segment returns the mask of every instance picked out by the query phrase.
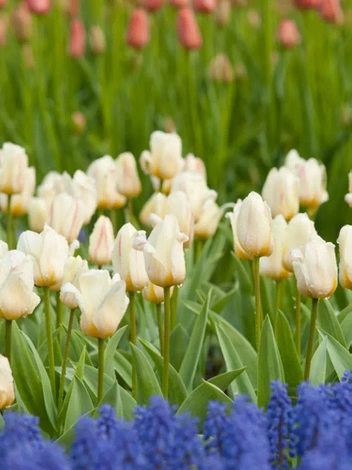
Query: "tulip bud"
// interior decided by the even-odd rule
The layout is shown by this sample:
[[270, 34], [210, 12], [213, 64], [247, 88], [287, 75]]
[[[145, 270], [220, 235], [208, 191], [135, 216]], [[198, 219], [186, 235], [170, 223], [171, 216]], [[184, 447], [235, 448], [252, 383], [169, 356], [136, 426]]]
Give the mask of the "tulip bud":
[[32, 197], [29, 202], [28, 213], [28, 219], [30, 230], [38, 233], [43, 232], [46, 221], [48, 217], [48, 203], [44, 198]]
[[177, 30], [178, 38], [181, 45], [187, 50], [198, 49], [202, 46], [202, 39], [200, 31], [195, 17], [193, 12], [190, 8], [186, 7], [178, 10], [177, 22], [176, 26]]
[[216, 15], [216, 21], [219, 26], [224, 26], [228, 25], [231, 19], [231, 1], [229, 0], [220, 0], [217, 2]]
[[283, 263], [286, 270], [293, 272], [292, 257], [292, 251], [298, 248], [303, 245], [307, 244], [311, 239], [317, 236], [316, 230], [314, 226], [314, 222], [310, 220], [306, 213], [300, 213], [293, 217], [288, 224], [286, 232], [286, 236], [284, 245], [283, 256]]
[[262, 192], [263, 199], [267, 202], [272, 212], [272, 216], [275, 217], [279, 214], [282, 214], [286, 220], [290, 220], [295, 215], [299, 212], [299, 179], [287, 168], [283, 167], [279, 169], [275, 168], [271, 169], [264, 184]]
[[352, 208], [352, 171], [351, 171], [348, 176], [349, 178], [349, 190], [348, 194], [345, 195], [345, 200], [348, 205]]
[[182, 171], [187, 172], [195, 173], [201, 175], [206, 180], [207, 175], [206, 174], [206, 168], [204, 163], [202, 159], [198, 157], [196, 157], [192, 154], [187, 154], [184, 160], [184, 165]]
[[112, 255], [112, 261], [114, 269], [114, 272], [119, 274], [122, 280], [124, 280], [126, 284], [126, 291], [131, 292], [141, 291], [148, 284], [148, 276], [146, 272], [143, 253], [132, 248], [132, 244], [137, 231], [132, 224], [127, 223], [120, 229], [115, 240]]
[[208, 73], [210, 79], [215, 82], [232, 83], [234, 75], [233, 74], [233, 69], [231, 64], [226, 54], [220, 54], [215, 57], [211, 61], [209, 66]]
[[[164, 289], [150, 282], [143, 288], [142, 293], [143, 298], [148, 301], [154, 304], [158, 304], [164, 302]], [[172, 296], [173, 291], [173, 287], [171, 287], [170, 292], [170, 296]]]
[[89, 223], [93, 214], [94, 214], [97, 206], [97, 190], [95, 186], [95, 180], [87, 175], [81, 170], [77, 170], [74, 174], [73, 179], [65, 171], [62, 177], [62, 181], [64, 184], [64, 191], [71, 196], [76, 199], [80, 199], [83, 203], [85, 212], [83, 225], [85, 225]]
[[74, 58], [80, 58], [84, 56], [85, 52], [86, 35], [84, 26], [83, 22], [79, 19], [73, 19], [71, 22], [70, 28], [69, 51], [69, 55]]
[[132, 13], [128, 27], [126, 39], [127, 44], [131, 47], [135, 49], [143, 49], [150, 41], [150, 28], [149, 21], [146, 11], [140, 8], [136, 8]]
[[219, 207], [214, 200], [210, 199], [203, 204], [200, 216], [197, 222], [194, 226], [194, 234], [196, 238], [203, 239], [207, 239], [214, 235], [218, 227], [220, 221], [224, 213], [225, 206]]
[[206, 14], [214, 12], [216, 8], [216, 0], [194, 0], [194, 7], [197, 12]]
[[40, 302], [40, 297], [33, 292], [34, 287], [33, 270], [33, 260], [31, 256], [25, 255], [22, 251], [10, 250], [0, 261], [0, 317], [9, 320], [14, 320], [31, 314]]
[[252, 192], [242, 201], [240, 199], [235, 205], [233, 212], [226, 215], [230, 219], [234, 238], [234, 248], [238, 257], [242, 259], [252, 259], [256, 257], [269, 256], [273, 253], [272, 224], [271, 212], [269, 206], [264, 202], [259, 194]]
[[48, 225], [54, 229], [58, 233], [66, 238], [69, 244], [78, 238], [78, 236], [83, 224], [85, 216], [85, 209], [83, 201], [81, 199], [72, 197], [66, 193], [61, 193], [54, 198], [50, 205], [48, 219]]
[[[79, 290], [80, 287], [79, 282], [80, 275], [89, 271], [87, 261], [82, 259], [80, 256], [75, 257], [71, 255], [66, 261], [64, 269], [64, 275], [60, 287], [67, 283], [70, 283]], [[66, 307], [67, 307], [71, 310], [78, 308], [77, 299], [75, 295], [69, 292], [64, 292], [63, 293], [61, 289], [60, 299]]]
[[313, 9], [317, 9], [320, 5], [322, 1], [323, 0], [294, 0], [295, 5], [300, 9], [304, 10]]
[[111, 263], [113, 246], [114, 246], [114, 235], [112, 223], [109, 218], [104, 216], [100, 216], [96, 222], [94, 226], [93, 230], [89, 238], [89, 257], [90, 261], [91, 261], [99, 266], [105, 265]]
[[10, 195], [23, 192], [25, 184], [25, 179], [28, 167], [28, 157], [22, 147], [9, 143], [4, 143], [2, 148], [0, 151], [0, 192]]
[[11, 406], [15, 400], [14, 380], [13, 379], [12, 372], [9, 361], [6, 357], [0, 355], [0, 411], [7, 407]]
[[55, 171], [49, 171], [44, 178], [41, 184], [38, 188], [37, 191], [39, 197], [45, 199], [49, 202], [56, 196], [61, 193], [65, 191], [65, 183], [63, 175], [62, 175]]
[[118, 274], [111, 279], [108, 271], [104, 270], [91, 270], [80, 275], [79, 280], [79, 289], [70, 283], [64, 284], [61, 289], [62, 295], [71, 294], [76, 298], [76, 302], [81, 311], [80, 329], [85, 335], [103, 339], [112, 336], [115, 332], [128, 307], [129, 300], [126, 295], [125, 282], [120, 280]]
[[279, 26], [277, 36], [278, 34], [278, 39], [282, 46], [287, 49], [291, 49], [295, 47], [300, 44], [301, 40], [301, 36], [298, 29], [297, 25], [294, 20], [285, 19], [281, 21]]
[[189, 5], [189, 0], [169, 0], [169, 4], [174, 7], [178, 9], [186, 7]]
[[106, 45], [105, 36], [103, 31], [100, 26], [92, 26], [90, 32], [90, 46], [93, 53], [99, 55], [97, 54], [102, 54], [104, 53], [106, 49]]
[[[183, 233], [189, 238], [184, 244], [184, 248], [189, 248], [193, 242], [194, 226], [194, 217], [192, 208], [189, 202], [185, 193], [181, 191], [177, 191], [172, 193], [166, 198], [165, 205], [162, 209], [164, 210], [164, 214], [157, 213], [158, 208], [155, 204], [156, 211], [151, 216], [158, 216], [155, 220], [159, 221], [161, 219], [167, 214], [173, 214], [176, 218], [178, 222], [180, 230]], [[154, 222], [153, 225], [157, 225]]]
[[32, 19], [27, 5], [23, 0], [18, 6], [14, 8], [12, 15], [12, 23], [16, 37], [19, 42], [26, 42], [30, 37], [31, 33]]
[[352, 259], [351, 255], [352, 251], [352, 225], [346, 225], [341, 228], [337, 242], [338, 242], [339, 246], [340, 255], [339, 276], [340, 283], [343, 288], [348, 289], [352, 289]]
[[292, 255], [292, 262], [294, 271], [297, 281], [297, 288], [301, 294], [313, 298], [326, 298], [330, 296], [335, 292], [337, 285], [337, 269], [336, 258], [333, 244], [325, 242], [324, 240], [317, 236], [306, 244], [297, 249], [293, 250]]
[[151, 197], [145, 204], [140, 212], [139, 219], [143, 225], [151, 225], [150, 218], [151, 214], [155, 214], [162, 219], [165, 216], [166, 212], [167, 197], [161, 193], [154, 193]]
[[146, 9], [147, 10], [151, 12], [155, 12], [161, 9], [163, 5], [164, 1], [165, 0], [145, 0], [144, 2], [144, 6]]
[[[13, 195], [11, 199], [11, 205], [10, 210], [12, 215], [17, 217], [26, 215], [28, 211], [31, 197], [33, 196], [35, 189], [35, 180], [36, 180], [34, 167], [30, 167], [25, 170], [24, 184], [23, 191], [20, 193]], [[0, 199], [1, 208], [3, 212], [7, 212], [8, 200], [8, 196], [4, 194], [1, 194]]]
[[318, 9], [320, 14], [321, 18], [328, 22], [335, 24], [343, 24], [343, 12], [341, 7], [340, 0], [321, 0], [321, 2]]
[[183, 245], [189, 238], [180, 231], [176, 217], [171, 214], [169, 214], [154, 227], [147, 242], [145, 232], [138, 232], [132, 246], [137, 249], [143, 251], [146, 269], [150, 281], [155, 284], [161, 287], [169, 287], [180, 284], [184, 281], [186, 273], [185, 258], [184, 259]]
[[136, 162], [134, 156], [128, 152], [120, 154], [116, 160], [117, 176], [117, 188], [120, 193], [130, 199], [136, 197], [140, 194], [142, 190], [142, 186], [138, 174]]
[[8, 16], [5, 14], [1, 14], [0, 17], [0, 46], [6, 46], [7, 42], [7, 38], [8, 20]]
[[45, 15], [49, 13], [51, 8], [51, 1], [49, 0], [27, 0], [27, 3], [29, 8], [32, 13], [39, 15]]
[[150, 143], [151, 152], [143, 151], [140, 162], [143, 171], [160, 179], [171, 179], [181, 171], [183, 165], [182, 152], [182, 142], [180, 138], [177, 134], [170, 134], [160, 131], [156, 131], [151, 134]]
[[82, 134], [85, 128], [87, 123], [85, 115], [81, 112], [79, 111], [75, 111], [72, 115], [72, 119], [73, 129], [74, 133], [78, 135]]
[[71, 18], [73, 18], [79, 15], [80, 5], [80, 0], [68, 0], [68, 13]]

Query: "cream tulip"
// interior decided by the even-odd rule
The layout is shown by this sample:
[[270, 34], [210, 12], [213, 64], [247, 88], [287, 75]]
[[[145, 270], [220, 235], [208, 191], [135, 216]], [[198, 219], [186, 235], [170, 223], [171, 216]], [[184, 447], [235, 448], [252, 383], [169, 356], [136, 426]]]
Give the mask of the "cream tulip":
[[48, 203], [46, 199], [38, 197], [32, 197], [29, 202], [28, 215], [28, 220], [30, 229], [35, 232], [39, 233], [43, 231], [46, 222], [48, 217]]
[[50, 287], [62, 281], [64, 273], [64, 268], [66, 260], [69, 254], [69, 247], [66, 239], [50, 227], [46, 225], [43, 231], [39, 234], [28, 230], [21, 234], [18, 241], [17, 249], [32, 256], [34, 260], [34, 281], [36, 286], [41, 287]]
[[161, 287], [169, 287], [180, 284], [184, 281], [186, 274], [186, 270], [183, 245], [189, 238], [179, 230], [177, 219], [174, 215], [169, 214], [154, 227], [147, 241], [145, 232], [137, 232], [133, 243], [133, 247], [142, 251], [144, 255], [146, 270], [150, 281], [155, 284]]
[[[143, 298], [148, 301], [154, 304], [159, 304], [163, 302], [164, 302], [164, 289], [161, 287], [154, 284], [150, 282], [148, 282], [148, 284], [143, 288], [142, 293]], [[170, 296], [172, 296], [173, 292], [173, 287], [171, 287], [170, 292]]]
[[271, 209], [272, 217], [275, 217], [281, 213], [287, 221], [288, 221], [299, 212], [299, 179], [287, 168], [283, 167], [279, 169], [275, 168], [271, 169], [264, 184], [262, 192], [262, 197], [268, 204]]
[[210, 199], [203, 204], [199, 219], [194, 226], [194, 233], [195, 237], [202, 239], [207, 239], [214, 235], [218, 227], [220, 221], [224, 213], [226, 206], [219, 207], [214, 200]]
[[306, 244], [297, 249], [293, 250], [292, 255], [292, 262], [297, 282], [297, 288], [301, 294], [316, 299], [329, 297], [335, 292], [337, 285], [337, 266], [334, 245], [326, 242], [317, 235]]
[[187, 171], [193, 173], [199, 174], [204, 177], [205, 181], [206, 179], [206, 168], [204, 162], [201, 158], [197, 157], [196, 157], [192, 154], [187, 154], [184, 160], [184, 165], [182, 171]]
[[[71, 284], [79, 290], [80, 288], [79, 279], [82, 274], [88, 272], [89, 270], [87, 261], [82, 259], [80, 256], [75, 257], [71, 255], [66, 261], [64, 269], [64, 274], [62, 282], [60, 287], [67, 283]], [[77, 299], [75, 295], [69, 292], [64, 292], [63, 293], [61, 289], [60, 299], [66, 307], [67, 307], [71, 310], [78, 308]]]
[[192, 245], [194, 233], [194, 216], [192, 208], [187, 196], [184, 192], [180, 191], [175, 191], [168, 196], [166, 200], [165, 214], [173, 214], [177, 219], [179, 226], [181, 232], [188, 236], [188, 240], [183, 244], [184, 248], [188, 248]]
[[293, 274], [286, 270], [283, 264], [283, 255], [284, 243], [286, 236], [287, 227], [287, 223], [284, 217], [280, 214], [273, 219], [272, 226], [273, 243], [274, 248], [272, 254], [268, 257], [264, 257], [260, 258], [260, 274], [266, 277], [272, 278], [277, 281], [288, 278]]
[[174, 133], [165, 133], [160, 131], [156, 131], [151, 134], [150, 143], [150, 151], [143, 151], [140, 160], [141, 166], [144, 172], [157, 177], [162, 180], [174, 178], [181, 170], [183, 166], [182, 151], [182, 142], [180, 137]]
[[339, 276], [340, 283], [344, 288], [348, 289], [352, 289], [352, 225], [346, 225], [341, 228], [337, 242], [338, 242], [339, 246], [340, 255]]
[[134, 157], [132, 153], [126, 152], [119, 155], [115, 161], [117, 170], [117, 188], [120, 193], [129, 199], [137, 197], [142, 191], [142, 187], [140, 179], [138, 174], [136, 162]]
[[128, 307], [129, 300], [126, 295], [125, 282], [120, 280], [118, 274], [111, 279], [108, 271], [104, 270], [91, 270], [80, 275], [79, 280], [79, 289], [70, 283], [66, 283], [62, 286], [61, 291], [62, 295], [72, 294], [76, 298], [76, 302], [81, 311], [80, 328], [85, 335], [102, 339], [112, 336], [115, 332]]
[[349, 180], [349, 190], [348, 194], [345, 195], [345, 200], [348, 205], [352, 208], [352, 171], [351, 171], [348, 176]]
[[228, 213], [227, 216], [230, 219], [234, 238], [234, 248], [238, 258], [250, 260], [257, 257], [270, 256], [273, 251], [272, 226], [272, 220], [270, 208], [263, 200], [259, 194], [255, 192], [251, 192], [243, 201], [238, 200], [232, 213]]
[[91, 177], [87, 176], [83, 171], [77, 170], [74, 174], [72, 179], [67, 173], [63, 173], [63, 179], [66, 192], [70, 195], [75, 198], [79, 198], [83, 201], [85, 210], [84, 225], [88, 224], [96, 210], [98, 202], [97, 187], [96, 189], [95, 180]]
[[94, 226], [93, 230], [89, 238], [89, 260], [99, 266], [110, 264], [112, 259], [112, 252], [114, 244], [114, 235], [112, 223], [108, 217], [104, 216], [100, 216], [96, 222]]
[[8, 251], [8, 244], [5, 242], [1, 240], [0, 241], [0, 260], [5, 256]]
[[51, 202], [49, 209], [47, 224], [51, 227], [58, 233], [66, 238], [69, 244], [78, 238], [78, 236], [83, 224], [85, 216], [85, 211], [84, 204], [82, 200], [71, 196], [66, 193], [60, 193]]
[[40, 298], [37, 294], [33, 292], [34, 287], [33, 268], [33, 260], [31, 256], [27, 255], [20, 251], [16, 250], [10, 250], [0, 261], [0, 317], [9, 320], [14, 320], [31, 314], [40, 302]]
[[[16, 194], [12, 195], [11, 200], [11, 204], [10, 209], [12, 215], [18, 217], [26, 215], [28, 213], [30, 201], [31, 197], [34, 195], [36, 179], [35, 171], [34, 167], [30, 167], [25, 169], [25, 173], [23, 189], [21, 193]], [[5, 194], [1, 194], [1, 208], [3, 212], [7, 212], [8, 200], [8, 196]]]
[[25, 149], [17, 145], [10, 143], [4, 143], [2, 148], [0, 151], [0, 192], [4, 193], [8, 195], [17, 194], [23, 191], [25, 185], [26, 171], [28, 168], [28, 157], [25, 152]]
[[137, 231], [131, 223], [126, 223], [119, 231], [115, 240], [112, 255], [112, 262], [115, 273], [119, 274], [121, 278], [126, 284], [126, 291], [131, 292], [141, 291], [148, 284], [148, 276], [145, 269], [145, 265], [143, 253], [132, 248], [132, 244]]
[[287, 227], [285, 240], [283, 252], [283, 264], [286, 270], [293, 272], [292, 258], [291, 254], [293, 250], [309, 242], [313, 237], [318, 236], [313, 221], [311, 221], [306, 213], [300, 213], [291, 219]]
[[148, 201], [144, 205], [139, 215], [139, 219], [142, 224], [148, 226], [152, 226], [150, 218], [151, 214], [155, 214], [162, 219], [166, 214], [167, 198], [168, 197], [161, 193], [154, 193]]
[[47, 173], [42, 182], [38, 187], [37, 193], [39, 197], [44, 199], [50, 202], [54, 197], [63, 192], [65, 192], [65, 185], [64, 176], [56, 171], [51, 171]]
[[11, 406], [15, 400], [15, 396], [14, 381], [12, 374], [12, 372], [9, 361], [6, 357], [0, 355], [0, 411], [7, 407]]

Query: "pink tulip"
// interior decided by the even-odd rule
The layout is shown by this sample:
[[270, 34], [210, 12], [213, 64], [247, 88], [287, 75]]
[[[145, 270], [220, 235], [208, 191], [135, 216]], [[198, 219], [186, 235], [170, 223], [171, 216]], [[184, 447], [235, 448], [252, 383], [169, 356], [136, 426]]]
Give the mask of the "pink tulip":
[[300, 9], [315, 9], [319, 8], [320, 4], [322, 0], [294, 0], [295, 5]]
[[69, 0], [68, 3], [68, 13], [70, 17], [75, 17], [79, 15], [80, 5], [80, 0]]
[[71, 21], [70, 32], [69, 51], [69, 55], [74, 58], [79, 58], [83, 57], [85, 53], [86, 35], [84, 26], [83, 22], [79, 19], [74, 19]]
[[146, 11], [140, 8], [136, 8], [132, 13], [128, 27], [126, 39], [128, 45], [133, 48], [138, 49], [142, 49], [149, 43], [150, 39], [150, 29], [149, 20]]
[[45, 15], [49, 13], [50, 11], [51, 5], [51, 1], [49, 0], [27, 0], [27, 3], [29, 8], [32, 13], [39, 15]]
[[213, 12], [216, 10], [217, 2], [216, 0], [194, 0], [194, 7], [197, 12], [208, 14]]
[[0, 46], [5, 46], [7, 43], [7, 32], [8, 22], [8, 18], [6, 14], [2, 13], [1, 15], [0, 13]]
[[326, 21], [336, 24], [341, 24], [343, 21], [343, 12], [341, 7], [340, 0], [322, 0], [320, 5], [319, 12], [320, 16]]
[[0, 8], [4, 8], [7, 4], [7, 0], [0, 0]]
[[169, 4], [174, 7], [180, 9], [178, 8], [183, 8], [188, 6], [189, 4], [189, 0], [169, 0]]
[[202, 39], [198, 25], [196, 19], [192, 10], [188, 7], [179, 10], [177, 18], [177, 31], [179, 40], [182, 46], [186, 49], [190, 50], [195, 49], [199, 49], [202, 45]]
[[19, 42], [26, 42], [30, 38], [31, 32], [32, 18], [29, 11], [27, 4], [23, 1], [17, 6], [13, 9], [11, 19], [12, 24], [16, 37]]
[[285, 19], [281, 21], [278, 30], [278, 39], [284, 48], [289, 49], [296, 47], [301, 41], [301, 37], [297, 26], [295, 21], [289, 19]]
[[155, 12], [161, 9], [162, 5], [163, 7], [164, 0], [145, 0], [144, 5], [146, 9], [147, 10], [151, 12]]

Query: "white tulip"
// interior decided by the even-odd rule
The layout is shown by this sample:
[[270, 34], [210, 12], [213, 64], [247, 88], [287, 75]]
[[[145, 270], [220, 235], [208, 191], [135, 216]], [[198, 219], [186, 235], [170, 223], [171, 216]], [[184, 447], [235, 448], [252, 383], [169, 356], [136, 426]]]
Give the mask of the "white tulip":
[[287, 227], [287, 223], [284, 217], [280, 214], [273, 219], [272, 226], [273, 244], [274, 248], [272, 254], [268, 257], [260, 257], [260, 274], [267, 277], [271, 278], [277, 281], [288, 278], [292, 275], [290, 272], [286, 270], [283, 264], [283, 255], [284, 243], [286, 236]]
[[[11, 204], [10, 209], [12, 215], [17, 217], [27, 215], [29, 208], [30, 200], [34, 193], [35, 189], [36, 176], [34, 167], [30, 167], [25, 169], [25, 173], [23, 189], [21, 193], [16, 194], [12, 195], [11, 200]], [[8, 200], [8, 196], [5, 194], [1, 194], [1, 208], [3, 212], [7, 212]]]
[[81, 199], [72, 197], [66, 193], [59, 194], [52, 200], [50, 205], [47, 223], [51, 227], [58, 233], [66, 238], [69, 244], [77, 239], [85, 218], [85, 209], [83, 201]]
[[[157, 304], [164, 302], [164, 289], [161, 287], [154, 284], [150, 282], [148, 282], [148, 284], [143, 288], [142, 293], [143, 298], [148, 301], [152, 303]], [[172, 296], [174, 287], [171, 287], [170, 292], [170, 296]]]
[[117, 188], [119, 192], [123, 195], [128, 198], [135, 198], [141, 193], [142, 189], [141, 181], [140, 181], [137, 169], [136, 161], [132, 153], [126, 152], [119, 155], [115, 161], [117, 170]]
[[14, 382], [11, 369], [10, 364], [7, 358], [1, 355], [0, 356], [0, 410], [1, 410], [12, 405], [15, 400]]
[[168, 197], [161, 193], [154, 193], [148, 201], [144, 205], [139, 215], [139, 219], [143, 225], [153, 226], [150, 219], [151, 214], [155, 214], [162, 219], [166, 214], [167, 198]]
[[203, 204], [201, 211], [200, 216], [198, 220], [194, 226], [194, 233], [197, 238], [203, 239], [207, 239], [214, 235], [218, 227], [220, 221], [223, 215], [225, 210], [225, 206], [219, 207], [214, 200], [210, 199]]
[[89, 223], [97, 207], [98, 201], [97, 189], [95, 184], [95, 180], [87, 175], [81, 170], [77, 170], [74, 174], [72, 179], [67, 173], [63, 173], [63, 178], [65, 187], [65, 191], [70, 195], [75, 198], [79, 198], [83, 201], [85, 210], [84, 225]]
[[28, 157], [25, 152], [25, 149], [17, 145], [10, 143], [4, 143], [2, 149], [0, 149], [0, 192], [10, 195], [21, 193], [23, 190], [25, 185], [26, 171], [28, 168]]
[[[64, 274], [62, 282], [60, 287], [66, 283], [70, 283], [79, 290], [80, 288], [79, 279], [81, 274], [88, 272], [89, 270], [87, 261], [82, 259], [80, 256], [75, 257], [71, 255], [66, 261], [64, 269]], [[67, 292], [62, 292], [61, 289], [60, 299], [66, 307], [72, 310], [78, 308], [76, 296], [71, 293]]]
[[46, 222], [48, 218], [48, 214], [49, 210], [48, 207], [48, 203], [46, 199], [37, 197], [32, 197], [29, 202], [28, 218], [29, 224], [30, 229], [38, 233], [42, 232], [44, 228]]
[[344, 288], [348, 289], [352, 289], [352, 225], [346, 225], [341, 228], [337, 242], [338, 242], [339, 246], [340, 255], [339, 276], [340, 283]]
[[100, 266], [111, 263], [113, 246], [114, 246], [114, 235], [112, 223], [108, 217], [104, 216], [100, 216], [96, 222], [94, 226], [93, 230], [89, 238], [89, 259], [94, 263]]
[[352, 171], [351, 171], [348, 176], [349, 180], [349, 190], [348, 194], [345, 195], [345, 200], [348, 205], [352, 208]]

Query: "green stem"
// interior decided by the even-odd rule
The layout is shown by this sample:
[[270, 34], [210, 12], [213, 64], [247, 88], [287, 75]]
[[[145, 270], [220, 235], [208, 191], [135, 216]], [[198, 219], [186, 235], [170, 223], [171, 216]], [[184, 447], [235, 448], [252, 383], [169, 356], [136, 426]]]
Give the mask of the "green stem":
[[300, 359], [301, 353], [301, 295], [297, 287], [296, 298], [296, 307], [295, 312], [296, 326], [296, 333], [295, 337], [296, 341], [296, 347], [298, 356]]
[[13, 248], [15, 249], [17, 245], [17, 235], [18, 221], [18, 217], [14, 216], [12, 220], [13, 223], [12, 228], [12, 238]]
[[281, 307], [282, 299], [282, 293], [283, 281], [281, 280], [277, 280], [276, 283], [276, 288], [275, 307], [275, 311], [274, 330], [275, 336], [276, 338], [277, 330], [277, 325], [278, 317], [278, 313]]
[[52, 389], [54, 398], [56, 394], [55, 371], [55, 365], [53, 344], [52, 327], [50, 307], [50, 292], [49, 287], [44, 287], [44, 305], [46, 324], [46, 329], [48, 349], [49, 374]]
[[197, 237], [194, 241], [194, 249], [195, 247], [194, 256], [194, 263], [198, 263], [197, 262], [200, 258], [202, 250], [203, 244], [203, 240], [198, 238]]
[[254, 258], [253, 263], [254, 286], [255, 294], [255, 314], [256, 336], [256, 342], [257, 350], [259, 350], [261, 333], [262, 325], [261, 299], [260, 292], [260, 281], [259, 262], [260, 258]]
[[104, 359], [105, 347], [105, 340], [100, 338], [98, 338], [98, 391], [97, 395], [98, 399], [98, 403], [100, 403], [103, 398], [104, 388], [104, 369], [105, 363]]
[[61, 379], [59, 392], [58, 405], [58, 409], [60, 409], [63, 401], [64, 389], [66, 373], [67, 363], [69, 352], [71, 335], [73, 326], [74, 316], [74, 310], [73, 308], [70, 312], [69, 324], [68, 327], [65, 347], [62, 365]]
[[162, 387], [164, 398], [168, 398], [169, 374], [169, 366], [170, 344], [170, 287], [164, 287], [164, 310], [165, 308], [164, 317], [164, 359], [163, 374]]
[[160, 345], [160, 351], [162, 356], [164, 356], [164, 350], [163, 331], [163, 326], [162, 309], [162, 305], [163, 304], [159, 303], [157, 304], [156, 305], [157, 318], [158, 324], [159, 337]]
[[177, 323], [177, 313], [178, 299], [178, 295], [179, 287], [175, 285], [173, 294], [171, 298], [171, 329], [172, 331], [175, 327]]
[[12, 231], [12, 227], [13, 223], [12, 219], [11, 206], [12, 195], [8, 195], [7, 208], [7, 242], [9, 250], [13, 250]]
[[110, 218], [112, 222], [114, 234], [116, 237], [117, 229], [117, 216], [116, 209], [110, 209]]
[[[131, 343], [136, 346], [137, 344], [137, 326], [136, 322], [135, 299], [135, 292], [129, 292], [130, 304], [129, 303], [130, 319], [130, 327]], [[134, 399], [137, 399], [137, 374], [134, 365], [132, 365], [132, 395]]]
[[308, 380], [310, 375], [310, 370], [313, 351], [314, 338], [315, 334], [315, 329], [318, 307], [319, 299], [312, 299], [312, 306], [310, 326], [309, 336], [308, 343], [306, 358], [306, 361], [304, 377], [305, 380]]
[[6, 355], [11, 365], [11, 346], [12, 326], [12, 320], [9, 320], [5, 319], [5, 339], [6, 351]]
[[132, 223], [133, 224], [134, 217], [133, 206], [133, 199], [129, 198], [128, 201], [128, 222]]
[[60, 328], [63, 322], [63, 304], [60, 299], [60, 291], [57, 291], [56, 294], [56, 328]]

